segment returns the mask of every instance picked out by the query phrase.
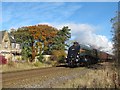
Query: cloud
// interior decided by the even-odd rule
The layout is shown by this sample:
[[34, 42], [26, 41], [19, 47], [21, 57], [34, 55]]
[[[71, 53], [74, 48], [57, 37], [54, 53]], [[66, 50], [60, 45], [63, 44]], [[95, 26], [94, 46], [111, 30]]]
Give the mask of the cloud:
[[[70, 18], [77, 10], [81, 8], [81, 5], [77, 5], [67, 4], [63, 2], [41, 2], [37, 3], [33, 2], [34, 3], [26, 2], [19, 2], [21, 3], [16, 2], [12, 3], [14, 2], [6, 2], [8, 3], [3, 3], [2, 10], [3, 18], [2, 16], [3, 20], [2, 22], [3, 26], [3, 30], [5, 27], [5, 29], [9, 29], [11, 27], [15, 27], [19, 25], [21, 26], [21, 22], [22, 24], [23, 25], [36, 24], [40, 22], [46, 21], [47, 22], [63, 22], [63, 18], [65, 22], [66, 21], [70, 19], [67, 18]], [[9, 26], [8, 24], [9, 22]]]
[[104, 35], [100, 35], [96, 34], [96, 33], [99, 28], [96, 26], [87, 24], [83, 24], [69, 23], [62, 24], [54, 23], [43, 22], [38, 24], [46, 24], [54, 27], [60, 29], [64, 26], [68, 26], [71, 30], [71, 40], [73, 40], [77, 41], [82, 44], [88, 44], [94, 47], [94, 48], [101, 49], [99, 50], [107, 52], [111, 54], [112, 54], [113, 43], [105, 36]]
[[103, 35], [98, 35], [94, 32], [97, 32], [97, 30], [96, 26], [91, 25], [87, 24], [82, 24], [68, 23], [69, 24], [65, 24], [59, 25], [56, 27], [61, 28], [64, 26], [68, 26], [71, 30], [72, 40], [75, 40], [82, 44], [88, 44], [94, 46], [96, 48], [101, 50], [102, 51], [109, 52], [107, 53], [112, 53], [112, 49], [113, 45], [111, 41], [109, 41], [107, 37]]
[[[110, 52], [112, 47], [112, 42], [108, 40], [106, 36], [102, 35], [97, 35], [96, 32], [101, 29], [100, 28], [96, 26], [88, 24], [83, 24], [77, 23], [79, 24], [74, 23], [70, 23], [70, 18], [71, 19], [77, 14], [75, 14], [78, 10], [82, 10], [81, 5], [83, 4], [77, 4], [75, 3], [69, 4], [62, 2], [63, 3], [57, 2], [48, 3], [42, 2], [38, 3], [32, 2], [34, 3], [27, 3], [29, 2], [24, 3], [20, 2], [22, 3], [3, 3], [3, 9], [2, 7], [3, 14], [2, 12], [3, 16], [2, 15], [3, 20], [2, 27], [6, 29], [10, 29], [11, 27], [16, 28], [29, 25], [35, 25], [41, 22], [54, 22], [52, 23], [46, 23], [58, 28], [62, 28], [63, 26], [68, 25], [71, 29], [72, 37], [71, 39], [79, 41], [80, 43], [93, 45], [94, 46], [98, 48], [101, 48], [101, 50], [108, 51]], [[64, 22], [65, 24], [60, 24]], [[78, 20], [80, 23], [79, 19], [78, 17]], [[69, 22], [69, 23], [65, 23], [67, 22]], [[73, 22], [72, 20], [71, 22]], [[56, 24], [57, 23], [59, 24]]]

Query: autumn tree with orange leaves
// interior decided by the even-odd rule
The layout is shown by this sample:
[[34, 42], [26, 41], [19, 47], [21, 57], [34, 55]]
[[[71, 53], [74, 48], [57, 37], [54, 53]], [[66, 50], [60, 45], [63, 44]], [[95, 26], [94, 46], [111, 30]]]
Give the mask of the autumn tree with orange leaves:
[[[22, 54], [27, 56], [25, 57], [30, 57], [30, 61], [32, 62], [35, 58], [36, 56], [40, 56], [44, 54], [44, 55], [49, 54], [49, 55], [52, 54], [53, 49], [54, 50], [64, 50], [66, 45], [65, 42], [67, 40], [70, 38], [70, 29], [67, 28], [69, 27], [63, 27], [62, 29], [58, 30], [58, 29], [48, 25], [35, 25], [33, 26], [28, 26], [19, 28], [17, 31], [11, 32], [15, 37], [17, 41], [18, 42], [22, 43], [23, 48], [23, 52], [25, 52]], [[29, 53], [29, 55], [25, 55], [28, 53]]]
[[28, 28], [29, 31], [32, 36], [33, 36], [34, 40], [33, 44], [32, 45], [33, 58], [33, 60], [36, 54], [38, 54], [34, 51], [36, 50], [35, 47], [39, 50], [37, 52], [39, 52], [41, 55], [43, 51], [44, 54], [49, 54], [50, 52], [49, 53], [49, 48], [53, 43], [54, 38], [56, 35], [58, 31], [57, 29], [51, 26], [45, 25], [36, 25], [34, 26], [25, 27]]

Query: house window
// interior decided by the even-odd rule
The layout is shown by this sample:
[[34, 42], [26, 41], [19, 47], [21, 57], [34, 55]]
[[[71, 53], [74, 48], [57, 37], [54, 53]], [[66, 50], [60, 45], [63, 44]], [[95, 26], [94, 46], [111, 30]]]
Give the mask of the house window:
[[8, 40], [5, 40], [4, 43], [5, 43], [4, 48], [7, 49], [8, 47]]
[[20, 49], [20, 44], [16, 44], [16, 49]]
[[8, 42], [5, 42], [5, 44], [4, 48], [7, 49], [8, 47]]
[[12, 43], [11, 47], [12, 45], [12, 49], [15, 49], [15, 43]]

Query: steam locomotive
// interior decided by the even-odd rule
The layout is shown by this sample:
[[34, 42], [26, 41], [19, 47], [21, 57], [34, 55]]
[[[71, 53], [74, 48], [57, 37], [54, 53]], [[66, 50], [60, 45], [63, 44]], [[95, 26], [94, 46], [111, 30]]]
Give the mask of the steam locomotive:
[[76, 44], [74, 43], [75, 44], [68, 49], [68, 54], [66, 60], [66, 62], [67, 66], [71, 67], [80, 66], [88, 66], [92, 64], [95, 64], [99, 62], [103, 62], [108, 61], [113, 59], [113, 55], [111, 55], [107, 53], [96, 49], [92, 47], [87, 45], [83, 45], [76, 42]]

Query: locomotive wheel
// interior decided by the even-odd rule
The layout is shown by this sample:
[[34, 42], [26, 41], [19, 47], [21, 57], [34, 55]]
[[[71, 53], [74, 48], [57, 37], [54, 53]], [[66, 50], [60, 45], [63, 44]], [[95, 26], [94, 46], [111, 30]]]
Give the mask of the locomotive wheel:
[[91, 63], [91, 59], [89, 58], [85, 58], [85, 66], [88, 67], [89, 67]]
[[68, 64], [68, 66], [72, 68], [75, 67], [75, 63], [73, 61], [69, 61]]

